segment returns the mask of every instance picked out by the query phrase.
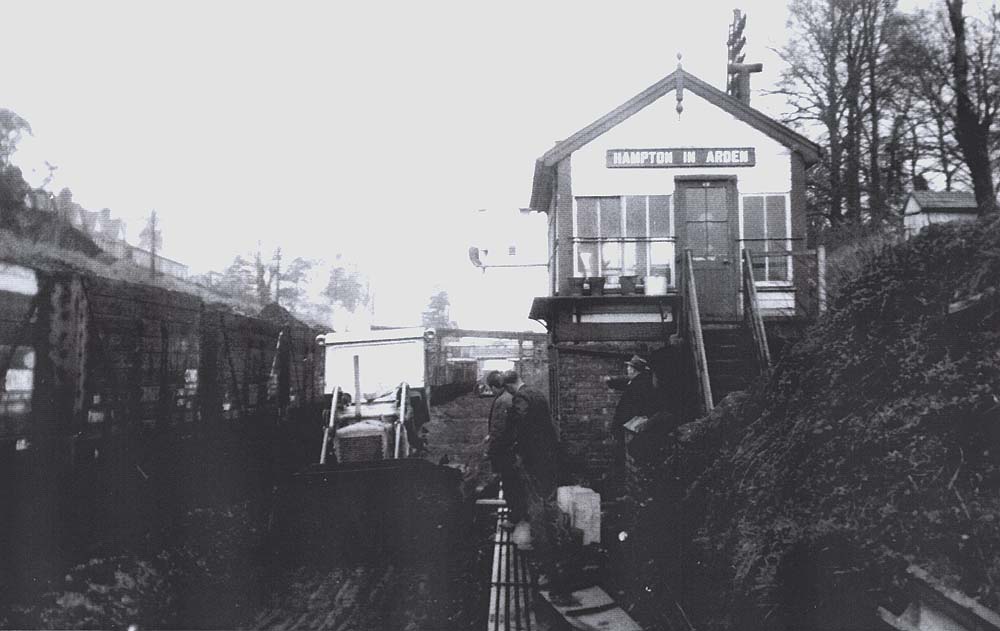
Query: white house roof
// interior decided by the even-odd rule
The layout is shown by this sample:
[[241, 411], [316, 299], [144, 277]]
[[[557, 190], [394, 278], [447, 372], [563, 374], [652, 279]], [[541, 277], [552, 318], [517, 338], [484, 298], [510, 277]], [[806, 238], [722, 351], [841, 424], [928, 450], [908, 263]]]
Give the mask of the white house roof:
[[916, 212], [947, 212], [951, 213], [972, 212], [978, 212], [978, 206], [972, 192], [944, 191], [913, 191], [910, 196], [920, 210]]

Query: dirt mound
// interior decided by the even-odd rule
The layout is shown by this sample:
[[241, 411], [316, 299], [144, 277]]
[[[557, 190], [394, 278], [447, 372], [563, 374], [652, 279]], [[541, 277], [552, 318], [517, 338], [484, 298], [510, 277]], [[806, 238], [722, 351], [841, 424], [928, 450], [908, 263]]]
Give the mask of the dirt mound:
[[[681, 472], [688, 482], [684, 504], [686, 540], [697, 542], [686, 554], [687, 580], [727, 598], [706, 603], [699, 616], [708, 627], [785, 628], [829, 628], [858, 623], [893, 594], [900, 566], [915, 562], [988, 606], [997, 607], [1000, 572], [1000, 305], [995, 294], [1000, 277], [1000, 220], [958, 225], [935, 225], [907, 242], [886, 248], [852, 281], [844, 285], [829, 313], [787, 352], [771, 378], [734, 410], [687, 428], [680, 441], [690, 455], [724, 434], [721, 452], [700, 462], [697, 472]], [[984, 292], [985, 297], [966, 313], [948, 316], [949, 302]], [[683, 454], [668, 466], [681, 470]]]

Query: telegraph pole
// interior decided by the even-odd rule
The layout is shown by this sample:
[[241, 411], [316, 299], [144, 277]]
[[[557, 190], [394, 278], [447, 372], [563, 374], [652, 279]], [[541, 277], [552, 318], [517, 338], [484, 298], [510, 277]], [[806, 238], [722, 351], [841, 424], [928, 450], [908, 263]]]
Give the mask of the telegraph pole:
[[750, 87], [749, 74], [754, 73], [762, 72], [762, 63], [746, 64], [744, 48], [746, 43], [745, 29], [748, 15], [742, 13], [738, 8], [733, 10], [734, 17], [729, 29], [729, 35], [727, 41], [727, 93], [749, 106], [750, 96]]

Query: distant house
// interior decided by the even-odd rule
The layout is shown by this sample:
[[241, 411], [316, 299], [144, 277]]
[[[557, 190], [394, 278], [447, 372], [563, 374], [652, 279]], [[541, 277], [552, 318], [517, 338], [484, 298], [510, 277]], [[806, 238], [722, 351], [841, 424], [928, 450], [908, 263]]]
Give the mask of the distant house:
[[42, 189], [31, 189], [26, 193], [24, 201], [27, 208], [43, 212], [55, 212], [56, 206], [54, 197], [49, 193]]
[[88, 234], [98, 246], [116, 258], [120, 259], [125, 257], [128, 246], [125, 239], [125, 223], [120, 219], [112, 219], [110, 215], [110, 209], [105, 208], [98, 212], [83, 211], [88, 215], [87, 222], [89, 226]]
[[913, 191], [908, 198], [904, 207], [903, 220], [904, 226], [907, 236], [911, 236], [929, 224], [952, 221], [973, 220], [978, 216], [978, 208], [974, 195], [970, 192], [962, 192], [948, 191], [944, 192], [924, 191]]

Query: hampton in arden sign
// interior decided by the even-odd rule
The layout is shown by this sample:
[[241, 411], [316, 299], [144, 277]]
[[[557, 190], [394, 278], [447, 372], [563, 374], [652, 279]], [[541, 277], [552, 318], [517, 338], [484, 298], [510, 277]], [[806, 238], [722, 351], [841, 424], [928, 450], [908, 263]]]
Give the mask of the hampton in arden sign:
[[750, 147], [728, 148], [662, 148], [640, 149], [607, 149], [607, 168], [658, 168], [755, 166], [755, 149]]

